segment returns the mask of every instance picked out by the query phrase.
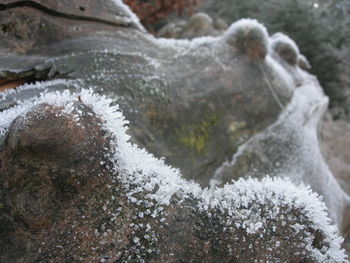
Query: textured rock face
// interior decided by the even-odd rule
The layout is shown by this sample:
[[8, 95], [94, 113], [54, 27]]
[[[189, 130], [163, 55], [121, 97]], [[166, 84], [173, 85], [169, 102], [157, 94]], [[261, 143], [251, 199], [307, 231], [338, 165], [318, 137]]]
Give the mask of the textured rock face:
[[[336, 229], [330, 225], [325, 206], [318, 196], [299, 184], [306, 183], [324, 198], [330, 218], [341, 227], [348, 200], [335, 181], [319, 154], [316, 126], [328, 103], [316, 80], [297, 65], [301, 55], [293, 42], [280, 34], [270, 38], [264, 27], [254, 20], [242, 20], [230, 26], [223, 36], [195, 39], [191, 41], [156, 39], [144, 32], [130, 14], [114, 24], [99, 29], [101, 21], [88, 21], [74, 17], [67, 23], [67, 13], [76, 14], [58, 1], [53, 7], [42, 1], [35, 2], [66, 15], [58, 18], [34, 5], [11, 7], [9, 1], [0, 6], [3, 10], [0, 15], [6, 19], [26, 19], [39, 13], [42, 21], [50, 21], [48, 33], [33, 26], [32, 35], [22, 37], [24, 52], [15, 45], [5, 44], [1, 48], [0, 73], [3, 90], [0, 94], [0, 226], [0, 259], [4, 262], [141, 262], [173, 262], [190, 261], [227, 262], [270, 261], [293, 262], [347, 262]], [[210, 190], [181, 178], [180, 172], [167, 165], [180, 168], [183, 177], [207, 186], [217, 168], [235, 153], [243, 162], [224, 164], [214, 179], [228, 181], [250, 175], [260, 178], [269, 173], [273, 176], [285, 175], [288, 179], [241, 180], [232, 185]], [[101, 19], [98, 7], [94, 12], [86, 9], [97, 7], [95, 1], [87, 1], [83, 12]], [[7, 32], [7, 43], [15, 43], [16, 31], [25, 32], [21, 27], [15, 26]], [[84, 24], [85, 30], [78, 33], [71, 33], [72, 24]], [[117, 10], [127, 10], [119, 1], [107, 3]], [[11, 91], [8, 87], [35, 80], [44, 81], [20, 86]], [[164, 161], [155, 158], [131, 144], [128, 139]], [[247, 153], [255, 156], [245, 163]], [[52, 34], [52, 25], [60, 34]], [[279, 170], [275, 158], [282, 163]], [[121, 110], [129, 123], [124, 122]], [[126, 135], [126, 124], [131, 138]]]

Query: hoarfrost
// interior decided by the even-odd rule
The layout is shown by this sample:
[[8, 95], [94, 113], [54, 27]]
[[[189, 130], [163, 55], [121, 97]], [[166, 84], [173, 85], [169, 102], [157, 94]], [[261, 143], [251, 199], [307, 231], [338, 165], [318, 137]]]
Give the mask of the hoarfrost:
[[77, 85], [80, 81], [76, 80], [54, 79], [56, 80], [51, 80], [49, 81], [32, 83], [28, 84], [24, 84], [19, 86], [14, 89], [7, 89], [1, 92], [0, 93], [0, 100], [6, 100], [7, 97], [11, 95], [15, 94], [21, 91], [25, 91], [34, 89], [38, 89], [43, 90], [51, 86], [63, 84], [66, 85]]
[[[72, 112], [72, 101], [80, 100], [86, 105], [92, 108], [95, 113], [103, 122], [103, 128], [107, 133], [107, 137], [112, 138], [110, 148], [107, 156], [113, 164], [111, 170], [127, 192], [126, 196], [130, 202], [137, 204], [146, 204], [150, 208], [149, 212], [137, 212], [134, 218], [144, 218], [146, 213], [162, 222], [166, 219], [163, 215], [164, 207], [169, 205], [174, 198], [180, 202], [191, 197], [199, 200], [198, 209], [204, 212], [212, 213], [213, 208], [222, 212], [222, 218], [228, 226], [242, 227], [248, 235], [263, 231], [267, 219], [284, 220], [281, 215], [280, 207], [286, 207], [287, 211], [283, 214], [288, 215], [288, 209], [299, 209], [304, 212], [305, 217], [312, 223], [312, 227], [322, 232], [329, 247], [321, 251], [312, 245], [313, 240], [311, 234], [307, 232], [305, 237], [306, 247], [316, 260], [320, 262], [346, 262], [346, 257], [341, 246], [342, 239], [338, 235], [336, 227], [331, 224], [326, 211], [326, 207], [321, 198], [308, 187], [293, 184], [288, 178], [274, 178], [266, 177], [261, 180], [251, 178], [238, 180], [221, 188], [210, 189], [202, 189], [198, 184], [182, 179], [180, 171], [165, 164], [163, 160], [157, 158], [129, 142], [130, 137], [127, 133], [127, 123], [117, 105], [111, 106], [112, 100], [105, 97], [94, 94], [92, 90], [82, 90], [76, 94], [67, 90], [62, 92], [43, 92], [39, 97], [19, 102], [17, 106], [6, 110], [0, 113], [0, 136], [3, 136], [15, 118], [24, 114], [35, 105], [44, 103], [63, 107], [66, 113]], [[147, 239], [158, 240], [148, 224], [139, 224], [136, 228], [144, 228], [147, 233]], [[253, 208], [259, 209], [267, 204], [271, 209], [264, 216], [254, 212]], [[294, 121], [302, 121], [306, 116], [304, 111], [299, 114], [286, 111], [287, 115], [296, 114]], [[144, 234], [140, 236], [134, 236], [133, 240], [136, 245], [141, 245], [141, 238], [144, 239]], [[304, 227], [294, 224], [295, 231], [302, 231]], [[48, 84], [44, 82], [35, 84], [39, 87], [43, 87]], [[146, 193], [141, 201], [139, 193]], [[310, 108], [305, 108], [307, 114]], [[298, 105], [302, 98], [298, 98]], [[103, 208], [107, 210], [106, 203]]]
[[[289, 211], [296, 208], [302, 210], [316, 229], [321, 229], [325, 236], [325, 239], [331, 246], [324, 255], [320, 251], [312, 246], [312, 237], [306, 237], [306, 239], [310, 238], [307, 248], [319, 262], [324, 262], [331, 259], [335, 262], [345, 262], [345, 257], [344, 252], [341, 248], [342, 238], [338, 236], [336, 227], [330, 224], [330, 220], [327, 215], [327, 209], [320, 196], [312, 191], [310, 188], [303, 185], [296, 185], [286, 178], [271, 178], [267, 176], [260, 181], [256, 179], [250, 178], [246, 180], [240, 179], [232, 184], [227, 184], [222, 188], [215, 189], [210, 197], [203, 197], [204, 203], [210, 207], [216, 207], [228, 213], [231, 217], [230, 220], [239, 222], [243, 220], [244, 227], [248, 234], [254, 233], [264, 226], [263, 217], [254, 223], [254, 218], [257, 218], [257, 214], [253, 209], [258, 203], [258, 206], [273, 204], [265, 218], [274, 218], [281, 221], [283, 216], [277, 217], [279, 207], [286, 207], [284, 214], [288, 215]], [[304, 228], [300, 225], [294, 225], [296, 231], [300, 231]], [[247, 208], [242, 210], [241, 205]]]

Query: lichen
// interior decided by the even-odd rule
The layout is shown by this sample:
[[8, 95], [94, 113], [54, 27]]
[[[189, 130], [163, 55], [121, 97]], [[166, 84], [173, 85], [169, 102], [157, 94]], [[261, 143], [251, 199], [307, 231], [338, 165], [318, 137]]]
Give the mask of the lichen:
[[208, 113], [204, 114], [204, 119], [198, 122], [198, 123], [186, 125], [182, 125], [176, 132], [179, 143], [192, 150], [197, 152], [199, 154], [203, 154], [208, 144], [209, 138], [212, 133], [213, 128], [218, 124], [219, 118], [218, 113]]

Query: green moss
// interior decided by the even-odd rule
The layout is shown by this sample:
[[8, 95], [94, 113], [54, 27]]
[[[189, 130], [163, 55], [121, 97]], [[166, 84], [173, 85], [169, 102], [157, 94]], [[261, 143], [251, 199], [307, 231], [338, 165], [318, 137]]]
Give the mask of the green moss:
[[203, 154], [207, 146], [210, 135], [213, 127], [217, 125], [219, 118], [217, 114], [214, 113], [204, 114], [204, 119], [198, 123], [191, 125], [182, 125], [176, 132], [178, 139], [179, 143], [185, 146], [190, 149], [195, 151], [199, 154]]

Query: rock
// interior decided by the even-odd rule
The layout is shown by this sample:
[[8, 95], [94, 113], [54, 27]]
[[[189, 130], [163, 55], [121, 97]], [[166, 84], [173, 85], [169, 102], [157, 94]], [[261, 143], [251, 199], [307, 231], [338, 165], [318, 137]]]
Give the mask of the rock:
[[218, 30], [224, 31], [228, 29], [229, 25], [224, 20], [220, 18], [216, 18], [218, 19], [215, 19], [213, 24], [214, 28], [216, 28]]
[[52, 1], [41, 0], [31, 1], [24, 1], [6, 0], [1, 3], [0, 8], [1, 12], [0, 15], [3, 40], [1, 44], [1, 54], [7, 55], [8, 52], [16, 52], [21, 54], [37, 50], [41, 51], [40, 47], [59, 41], [62, 39], [73, 38], [86, 35], [93, 32], [104, 30], [111, 31], [115, 31], [117, 27], [129, 27], [144, 30], [142, 26], [137, 19], [125, 5], [116, 5], [113, 0], [107, 0], [103, 6], [95, 1], [88, 2], [79, 0], [74, 1], [69, 4], [64, 0]]
[[213, 21], [207, 14], [203, 13], [198, 13], [194, 15], [193, 15], [186, 24], [182, 33], [182, 37], [187, 39], [191, 39], [195, 37], [211, 35], [215, 35], [216, 34], [214, 31], [213, 25]]
[[320, 119], [326, 110], [328, 105], [328, 98], [326, 98], [316, 83], [311, 83], [304, 86], [300, 86], [295, 92], [293, 100], [282, 114], [277, 122], [261, 133], [253, 136], [248, 142], [241, 146], [237, 153], [232, 157], [232, 162], [226, 163], [217, 170], [213, 183], [225, 183], [238, 178], [260, 177], [265, 175], [269, 175], [275, 177], [288, 177], [295, 183], [303, 183], [309, 186], [323, 197], [328, 208], [330, 216], [340, 229], [347, 224], [348, 218], [344, 217], [349, 209], [350, 201], [348, 195], [343, 192], [324, 160], [319, 148], [319, 143], [317, 137], [317, 125]]
[[304, 70], [310, 70], [311, 68], [311, 66], [309, 62], [304, 55], [300, 54], [298, 58], [298, 63], [299, 67], [303, 69]]
[[[19, 21], [40, 17], [40, 21], [50, 21], [55, 27], [55, 34], [35, 28], [20, 44], [24, 51], [15, 45], [4, 45], [0, 51], [0, 73], [2, 86], [0, 96], [0, 179], [1, 261], [43, 262], [87, 262], [144, 261], [157, 262], [202, 261], [245, 262], [254, 260], [292, 262], [346, 262], [336, 228], [330, 225], [327, 213], [341, 229], [347, 195], [340, 191], [332, 195], [339, 187], [320, 156], [315, 127], [327, 104], [318, 82], [308, 73], [277, 58], [272, 51], [266, 29], [256, 21], [246, 20], [234, 23], [223, 36], [184, 40], [156, 39], [133, 24], [109, 24], [100, 28], [99, 22], [53, 16], [40, 8], [21, 6], [9, 9], [2, 6], [1, 16]], [[253, 145], [249, 149], [258, 155], [266, 148], [282, 158], [286, 179], [271, 178], [240, 180], [230, 185], [210, 191], [206, 189], [216, 169], [233, 154], [238, 155], [246, 145]], [[243, 178], [257, 165], [259, 178], [274, 169], [262, 157], [233, 167]], [[277, 134], [262, 148], [254, 144], [256, 138], [275, 129]], [[294, 157], [304, 165], [296, 173], [286, 173], [296, 167], [288, 161]], [[15, 43], [15, 33], [24, 23], [18, 22], [9, 34], [8, 43]], [[324, 197], [327, 206], [313, 193], [299, 183], [310, 183], [312, 189]], [[82, 24], [85, 29], [80, 33], [69, 33], [72, 26]], [[279, 148], [280, 135], [286, 148], [292, 147], [291, 151], [282, 152]], [[108, 2], [118, 8], [126, 10], [121, 2]], [[309, 161], [312, 165], [311, 173], [317, 177], [307, 178]], [[302, 135], [309, 135], [311, 146], [302, 140]], [[311, 161], [303, 147], [317, 157]], [[332, 183], [330, 191], [324, 179]], [[310, 127], [297, 132], [300, 126]], [[16, 83], [27, 83], [14, 88]], [[125, 122], [121, 110], [129, 122]]]
[[0, 258], [2, 262], [82, 262], [148, 261], [153, 262], [205, 261], [244, 262], [253, 260], [301, 262], [320, 262], [325, 261], [344, 262], [345, 258], [335, 227], [329, 225], [325, 206], [319, 197], [302, 186], [297, 187], [287, 180], [266, 178], [261, 181], [254, 180], [240, 181], [211, 192], [181, 178], [177, 171], [127, 142], [123, 117], [116, 107], [109, 106], [110, 100], [94, 95], [90, 91], [82, 90], [80, 94], [49, 92], [39, 98], [9, 110], [13, 118], [1, 150], [1, 160], [4, 165], [1, 169], [0, 187], [1, 199], [0, 215], [1, 229], [0, 241], [1, 251]]
[[[300, 52], [297, 46], [294, 41], [285, 35], [281, 33], [276, 33], [271, 37], [272, 39], [272, 44], [271, 42], [272, 47], [277, 54], [284, 60], [288, 63], [292, 65], [296, 65], [298, 63]], [[305, 66], [307, 67], [307, 65], [305, 62]]]
[[181, 22], [174, 23], [170, 23], [161, 28], [157, 35], [158, 35], [158, 37], [170, 38], [174, 38], [175, 39], [181, 38], [181, 32], [182, 32], [184, 27], [186, 24], [186, 22], [184, 21], [179, 21]]
[[[10, 105], [14, 105], [18, 100], [36, 96], [44, 89], [57, 90], [68, 89], [79, 90], [83, 87], [94, 87], [95, 91], [113, 98], [114, 103], [119, 104], [130, 123], [133, 141], [159, 157], [165, 157], [167, 163], [180, 168], [185, 178], [193, 178], [203, 185], [207, 185], [215, 169], [252, 135], [264, 129], [274, 122], [281, 110], [281, 104], [287, 104], [291, 97], [293, 88], [288, 74], [272, 59], [253, 61], [243, 53], [239, 52], [226, 43], [223, 37], [189, 41], [159, 40], [132, 28], [119, 27], [115, 32], [108, 31], [94, 32], [94, 24], [85, 23], [87, 27], [92, 27], [91, 33], [85, 36], [62, 36], [61, 40], [50, 45], [38, 43], [28, 55], [18, 55], [12, 52], [0, 59], [1, 74], [3, 81], [48, 80], [56, 80], [42, 85], [38, 84], [21, 87], [19, 91], [7, 95], [0, 101], [0, 108], [4, 109]], [[71, 25], [57, 23], [64, 33]], [[271, 96], [270, 84], [277, 96]]]
[[264, 27], [255, 20], [249, 19], [242, 19], [237, 22], [232, 24], [223, 36], [227, 43], [232, 46], [236, 48], [241, 52], [245, 53], [250, 57], [254, 59], [264, 59], [268, 52], [269, 43], [268, 34], [266, 28]]

